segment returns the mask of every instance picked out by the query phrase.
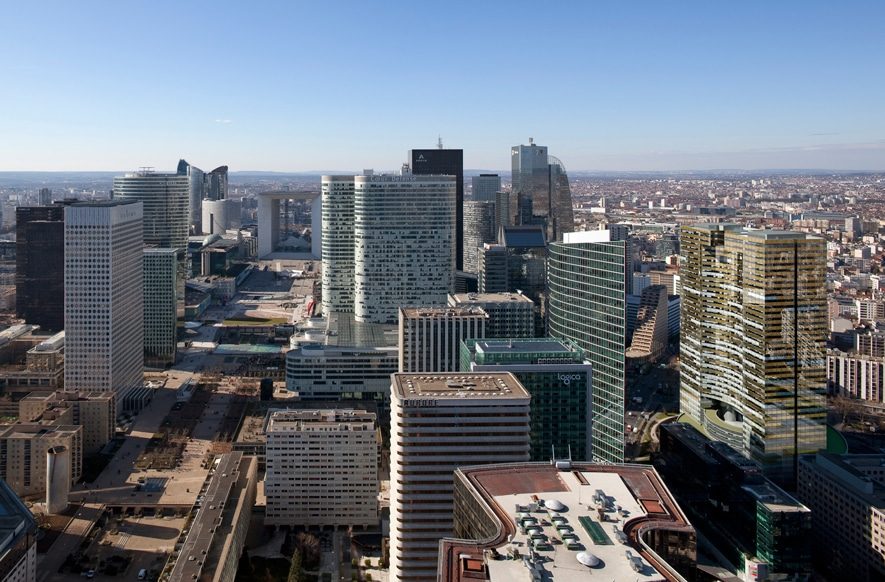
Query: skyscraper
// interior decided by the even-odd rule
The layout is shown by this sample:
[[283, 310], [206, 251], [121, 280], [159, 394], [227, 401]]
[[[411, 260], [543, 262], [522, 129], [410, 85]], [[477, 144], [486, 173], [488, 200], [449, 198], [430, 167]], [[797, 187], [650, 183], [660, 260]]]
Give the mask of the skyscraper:
[[149, 247], [144, 249], [143, 265], [144, 279], [144, 339], [145, 365], [161, 368], [175, 362], [177, 337], [176, 316], [177, 279], [180, 250], [171, 248]]
[[[569, 182], [565, 168], [561, 161], [554, 157], [548, 155], [547, 147], [534, 144], [533, 139], [529, 137], [529, 145], [520, 145], [511, 147], [512, 191], [515, 196], [531, 202], [522, 213], [518, 213], [518, 224], [543, 224], [548, 241], [562, 241], [563, 234], [574, 230], [574, 220]], [[530, 206], [532, 216], [528, 216]]]
[[441, 141], [437, 149], [411, 149], [409, 155], [411, 172], [416, 175], [430, 175], [439, 176], [446, 175], [455, 177], [455, 209], [456, 213], [455, 222], [455, 267], [458, 271], [463, 269], [463, 204], [464, 200], [463, 169], [463, 149], [443, 149]]
[[78, 202], [65, 207], [65, 255], [64, 259], [65, 349], [64, 381], [66, 390], [89, 392], [122, 391], [143, 384], [143, 244], [142, 203], [126, 201], [105, 201], [101, 202]]
[[49, 206], [52, 202], [52, 190], [48, 188], [41, 188], [39, 192], [38, 199], [38, 204], [41, 206]]
[[228, 195], [228, 166], [224, 165], [211, 170], [211, 172], [204, 174], [204, 198], [215, 201], [227, 199]]
[[479, 270], [479, 257], [483, 244], [496, 242], [497, 233], [497, 223], [496, 202], [490, 201], [466, 200], [464, 204], [464, 224], [463, 229], [464, 235], [463, 254], [464, 252], [463, 268], [465, 272], [477, 274]]
[[613, 240], [608, 230], [589, 232], [566, 233], [564, 242], [552, 243], [549, 248], [548, 275], [549, 294], [548, 303], [549, 333], [552, 337], [571, 340], [584, 350], [593, 368], [592, 429], [592, 460], [606, 462], [623, 462], [625, 445], [624, 431], [626, 303], [625, 274], [627, 242]]
[[490, 201], [494, 202], [496, 199], [496, 195], [501, 189], [501, 177], [497, 174], [481, 174], [472, 178], [472, 190], [470, 199], [476, 201]]
[[826, 447], [825, 350], [827, 311], [825, 286], [826, 250], [824, 239], [799, 232], [744, 229], [736, 225], [708, 224], [682, 228], [681, 245], [685, 261], [682, 267], [681, 363], [680, 410], [701, 425], [712, 438], [724, 441], [760, 463], [767, 475], [782, 484], [792, 484], [797, 470], [797, 456]]
[[35, 207], [17, 207], [16, 212], [16, 315], [29, 323], [38, 325], [45, 331], [59, 332], [64, 326], [64, 207], [60, 205]]
[[123, 200], [142, 201], [144, 211], [143, 223], [144, 231], [144, 244], [175, 248], [185, 248], [187, 244], [188, 230], [188, 210], [190, 187], [187, 177], [176, 174], [157, 173], [150, 171], [139, 171], [114, 178], [114, 199]]
[[471, 306], [424, 308], [399, 308], [399, 372], [417, 373], [456, 372], [459, 368], [461, 341], [468, 339], [485, 337], [485, 326], [489, 318], [482, 308]]
[[322, 176], [321, 187], [322, 287], [322, 304], [324, 312], [339, 311], [352, 313], [354, 309], [354, 191], [355, 179], [353, 175]]
[[188, 192], [189, 226], [190, 232], [197, 233], [202, 232], [201, 223], [201, 203], [204, 196], [204, 172], [195, 166], [193, 166], [183, 159], [180, 158], [177, 169], [177, 175], [186, 177], [188, 181]]
[[523, 462], [529, 459], [530, 395], [511, 373], [477, 372], [437, 374], [393, 374], [391, 387], [390, 524], [390, 581], [436, 581], [439, 539], [453, 534], [453, 501], [454, 471], [457, 467], [492, 463]]
[[354, 177], [354, 313], [357, 321], [380, 323], [397, 323], [400, 306], [445, 305], [447, 294], [454, 286], [454, 271], [456, 178], [451, 176], [417, 176], [406, 173], [402, 175], [362, 175]]

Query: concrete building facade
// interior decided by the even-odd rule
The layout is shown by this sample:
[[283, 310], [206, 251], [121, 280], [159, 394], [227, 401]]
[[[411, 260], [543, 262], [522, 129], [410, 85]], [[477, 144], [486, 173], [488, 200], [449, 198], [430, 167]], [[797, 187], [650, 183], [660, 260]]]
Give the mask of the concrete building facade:
[[535, 306], [533, 301], [524, 295], [517, 293], [502, 292], [504, 293], [463, 293], [448, 295], [448, 305], [452, 307], [478, 307], [487, 313], [488, 317], [485, 328], [485, 338], [525, 338], [534, 337], [535, 325]]
[[399, 372], [456, 372], [459, 368], [461, 341], [469, 339], [484, 338], [488, 315], [479, 307], [466, 306], [460, 307], [425, 308], [399, 308]]
[[38, 423], [19, 423], [9, 426], [0, 432], [0, 477], [20, 496], [45, 496], [47, 485], [47, 452], [50, 448], [62, 446], [71, 451], [71, 473], [69, 478], [72, 483], [76, 483], [81, 475], [83, 455], [82, 442], [82, 427], [73, 425], [56, 425], [45, 422]]

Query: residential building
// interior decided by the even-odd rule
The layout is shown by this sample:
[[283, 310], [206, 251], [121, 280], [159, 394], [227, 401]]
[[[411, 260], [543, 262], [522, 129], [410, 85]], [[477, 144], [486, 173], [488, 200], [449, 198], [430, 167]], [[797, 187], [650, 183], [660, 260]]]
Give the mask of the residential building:
[[833, 579], [869, 582], [885, 579], [885, 454], [842, 455], [820, 452], [815, 455], [807, 455], [800, 458], [797, 496], [811, 509], [812, 523], [810, 534], [810, 547], [816, 567]]
[[851, 398], [858, 399], [873, 404], [885, 404], [885, 357], [879, 357], [853, 352], [846, 353], [836, 349], [827, 349], [827, 381], [830, 392]]
[[695, 531], [655, 470], [647, 465], [599, 464], [561, 462], [555, 465], [548, 462], [459, 467], [455, 472], [454, 503], [454, 538], [443, 539], [439, 545], [439, 582], [545, 580], [570, 582], [591, 579], [626, 581], [681, 581], [694, 578], [697, 555]]
[[354, 312], [354, 211], [355, 179], [352, 175], [340, 176], [327, 175], [322, 177], [321, 186], [322, 230], [322, 304], [324, 312]]
[[355, 177], [354, 228], [354, 313], [358, 321], [377, 323], [397, 323], [399, 306], [444, 305], [448, 292], [454, 287], [456, 230], [455, 225], [456, 179], [452, 176], [414, 175], [406, 173], [400, 176], [388, 175], [363, 175]]
[[546, 338], [520, 338], [464, 340], [461, 345], [461, 372], [511, 372], [531, 395], [531, 461], [541, 461], [562, 458], [584, 461], [591, 456], [591, 435], [592, 368], [579, 347], [571, 341]]
[[143, 264], [144, 295], [143, 299], [144, 319], [144, 364], [150, 367], [163, 368], [175, 362], [177, 341], [176, 308], [178, 275], [183, 249], [148, 247], [144, 249]]
[[[80, 393], [65, 391], [57, 391], [47, 395], [32, 394], [19, 401], [19, 422], [35, 422], [46, 421], [55, 424], [72, 424], [82, 427], [82, 450], [84, 455], [91, 455], [99, 453], [115, 435], [116, 413], [116, 396], [113, 392], [97, 393]], [[54, 423], [49, 419], [55, 418]]]
[[455, 180], [455, 232], [454, 253], [456, 270], [464, 270], [463, 262], [464, 220], [463, 210], [464, 204], [463, 150], [438, 147], [434, 149], [414, 149], [409, 151], [411, 173], [415, 175], [428, 176], [453, 176]]
[[456, 372], [459, 368], [461, 342], [466, 339], [485, 337], [485, 326], [489, 316], [479, 307], [466, 306], [462, 307], [418, 308], [399, 308], [399, 372]]
[[37, 582], [37, 558], [36, 543], [38, 531], [37, 524], [31, 512], [7, 483], [0, 480], [0, 541], [0, 579], [4, 582]]
[[453, 472], [459, 467], [489, 463], [526, 462], [529, 457], [530, 396], [511, 373], [441, 373], [432, 375], [418, 374], [393, 374], [391, 387], [390, 524], [390, 581], [436, 581], [439, 543], [440, 538], [453, 535]]
[[654, 363], [661, 359], [668, 347], [668, 298], [666, 288], [662, 285], [653, 285], [645, 288], [640, 295], [640, 302], [631, 344], [625, 353], [628, 361], [635, 364]]
[[265, 431], [267, 435], [265, 492], [267, 497], [265, 524], [291, 526], [376, 526], [379, 520], [378, 505], [379, 481], [378, 475], [380, 439], [375, 414], [361, 410], [270, 410]]
[[592, 461], [597, 462], [623, 462], [625, 447], [624, 431], [626, 311], [627, 243], [623, 240], [613, 241], [608, 230], [587, 232], [567, 233], [563, 242], [552, 243], [549, 250], [548, 273], [549, 297], [548, 319], [549, 335], [555, 338], [570, 340], [583, 349], [593, 368], [592, 429]]
[[664, 423], [659, 428], [660, 450], [653, 464], [664, 479], [668, 488], [704, 538], [732, 564], [737, 568], [736, 574], [743, 579], [807, 579], [811, 572], [811, 550], [807, 542], [812, 535], [812, 511], [765, 477], [759, 465], [724, 443], [710, 440], [688, 423]]
[[826, 447], [826, 385], [825, 350], [827, 311], [825, 283], [825, 240], [798, 231], [746, 230], [736, 225], [704, 224], [682, 227], [681, 249], [685, 259], [681, 267], [682, 293], [680, 336], [681, 367], [680, 410], [694, 419], [711, 437], [727, 442], [760, 463], [768, 476], [780, 484], [794, 484], [798, 455], [815, 452]]
[[144, 355], [143, 304], [143, 245], [142, 206], [140, 202], [106, 201], [102, 202], [78, 202], [65, 207], [65, 357], [64, 383], [66, 390], [78, 392], [109, 391], [119, 392], [142, 384]]
[[57, 332], [64, 328], [64, 205], [16, 208], [16, 254], [15, 258], [16, 316], [32, 324], [38, 325], [46, 332]]
[[7, 426], [0, 431], [0, 478], [8, 484], [18, 496], [37, 496], [44, 497], [47, 489], [47, 449], [60, 446], [71, 450], [70, 479], [71, 483], [76, 483], [81, 475], [83, 458], [82, 439], [82, 427], [73, 425], [56, 425], [43, 421], [34, 423], [18, 423]]
[[535, 325], [535, 306], [533, 301], [524, 295], [518, 293], [503, 292], [499, 293], [467, 293], [449, 294], [448, 299], [448, 305], [452, 307], [474, 307], [481, 308], [488, 316], [485, 325], [485, 338], [525, 338], [534, 337]]

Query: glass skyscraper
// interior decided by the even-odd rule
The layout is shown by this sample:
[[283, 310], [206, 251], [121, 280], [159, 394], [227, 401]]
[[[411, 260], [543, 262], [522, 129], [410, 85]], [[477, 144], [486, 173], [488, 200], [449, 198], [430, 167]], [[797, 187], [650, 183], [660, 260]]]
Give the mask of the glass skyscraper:
[[681, 245], [684, 261], [680, 272], [682, 283], [680, 408], [714, 438], [726, 442], [760, 463], [769, 477], [788, 486], [794, 478], [796, 455], [813, 453], [826, 446], [825, 341], [827, 336], [826, 271], [826, 249], [824, 239], [799, 232], [767, 230], [746, 230], [737, 225], [707, 224], [681, 228]]
[[565, 168], [561, 161], [549, 155], [546, 147], [534, 144], [531, 137], [528, 145], [520, 145], [511, 147], [512, 191], [517, 200], [521, 197], [528, 203], [523, 212], [517, 212], [515, 224], [544, 224], [548, 241], [562, 241], [563, 234], [574, 230], [574, 220], [569, 182]]
[[549, 336], [570, 340], [584, 350], [593, 370], [592, 413], [592, 460], [596, 462], [623, 462], [625, 449], [624, 420], [625, 390], [625, 338], [627, 241], [612, 241], [609, 230], [566, 234], [564, 242], [552, 243], [549, 248], [548, 267], [548, 316]]

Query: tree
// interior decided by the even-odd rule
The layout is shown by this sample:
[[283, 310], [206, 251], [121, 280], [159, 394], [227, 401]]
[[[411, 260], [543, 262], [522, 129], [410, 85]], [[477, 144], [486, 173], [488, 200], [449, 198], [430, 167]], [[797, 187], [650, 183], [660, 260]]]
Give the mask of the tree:
[[293, 553], [287, 582], [304, 582], [304, 578], [302, 568], [302, 560], [300, 551], [296, 549]]
[[319, 566], [321, 553], [319, 540], [316, 535], [304, 532], [300, 532], [295, 536], [294, 547], [301, 553], [305, 569], [311, 570]]

